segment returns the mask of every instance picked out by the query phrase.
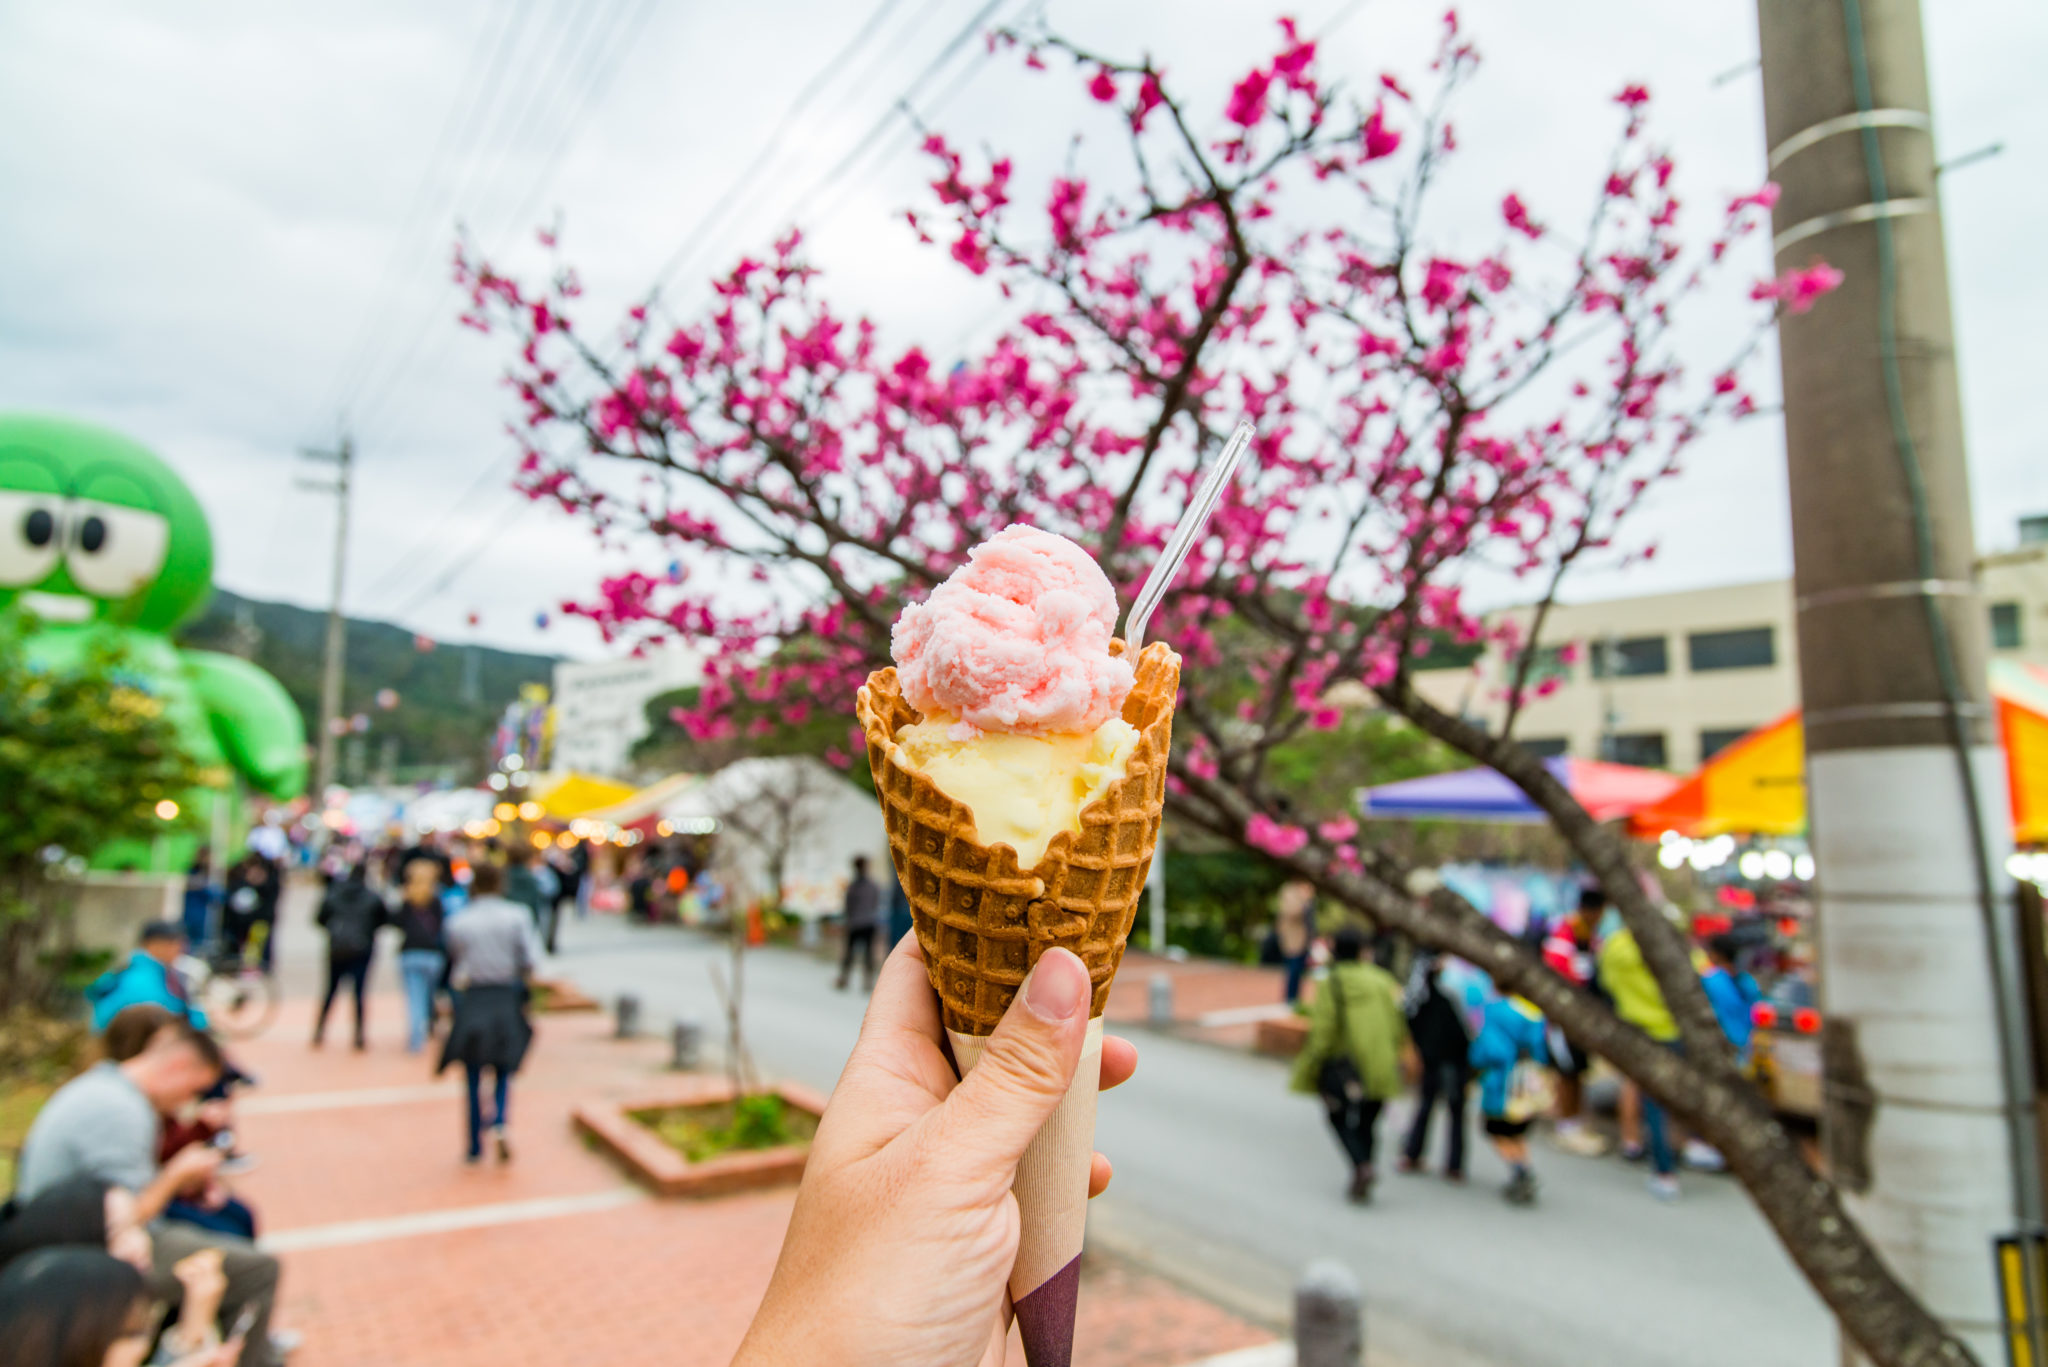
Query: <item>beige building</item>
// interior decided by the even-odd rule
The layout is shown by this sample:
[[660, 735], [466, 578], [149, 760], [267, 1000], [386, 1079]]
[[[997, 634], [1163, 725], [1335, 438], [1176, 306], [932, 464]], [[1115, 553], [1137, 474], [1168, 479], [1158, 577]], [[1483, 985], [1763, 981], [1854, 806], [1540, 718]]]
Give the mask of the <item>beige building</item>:
[[[1791, 581], [1777, 580], [1630, 598], [1556, 605], [1543, 626], [1531, 678], [1554, 676], [1559, 684], [1548, 696], [1531, 699], [1516, 722], [1515, 735], [1540, 751], [1688, 772], [1727, 744], [1799, 706], [1796, 617]], [[1979, 569], [1994, 654], [2048, 667], [2048, 519], [2028, 519], [2020, 548], [1983, 557]], [[1504, 715], [1509, 674], [1503, 653], [1491, 650], [1470, 668], [1431, 670], [1418, 678], [1422, 690], [1436, 705], [1498, 726]], [[1504, 613], [1528, 625], [1527, 608]]]

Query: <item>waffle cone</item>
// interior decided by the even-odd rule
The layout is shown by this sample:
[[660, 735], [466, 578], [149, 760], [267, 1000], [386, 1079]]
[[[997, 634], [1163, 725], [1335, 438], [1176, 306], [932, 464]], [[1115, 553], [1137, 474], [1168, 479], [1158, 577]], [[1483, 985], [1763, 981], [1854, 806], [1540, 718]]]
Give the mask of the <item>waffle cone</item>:
[[895, 865], [948, 1029], [966, 1035], [991, 1035], [1032, 965], [1050, 947], [1068, 948], [1087, 964], [1093, 987], [1091, 1016], [1102, 1015], [1146, 882], [1159, 835], [1180, 657], [1158, 641], [1143, 649], [1121, 717], [1140, 732], [1123, 777], [1079, 813], [1080, 832], [1057, 833], [1033, 869], [1021, 869], [1010, 845], [977, 842], [971, 809], [893, 759], [897, 729], [923, 719], [903, 698], [893, 667], [871, 674], [856, 703]]

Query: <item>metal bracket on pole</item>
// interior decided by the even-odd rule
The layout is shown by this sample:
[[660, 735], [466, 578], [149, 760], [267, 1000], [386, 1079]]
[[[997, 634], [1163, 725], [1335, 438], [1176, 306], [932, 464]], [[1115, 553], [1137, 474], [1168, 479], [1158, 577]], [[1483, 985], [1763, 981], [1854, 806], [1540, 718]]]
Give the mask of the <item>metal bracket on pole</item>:
[[1782, 253], [1786, 248], [1802, 240], [1836, 228], [1854, 224], [1938, 212], [1936, 200], [1928, 198], [1912, 198], [1865, 204], [1808, 219], [1773, 237], [1773, 254]]
[[1890, 582], [1866, 585], [1855, 585], [1798, 596], [1795, 606], [1801, 612], [1845, 602], [1914, 597], [1951, 596], [1966, 597], [1978, 593], [1977, 585], [1968, 581], [1927, 579]]
[[1788, 137], [1768, 153], [1768, 169], [1774, 174], [1784, 162], [1805, 149], [1838, 134], [1870, 128], [1887, 127], [1906, 128], [1931, 132], [1931, 116], [1923, 111], [1908, 109], [1874, 109], [1867, 112], [1853, 112], [1824, 120]]

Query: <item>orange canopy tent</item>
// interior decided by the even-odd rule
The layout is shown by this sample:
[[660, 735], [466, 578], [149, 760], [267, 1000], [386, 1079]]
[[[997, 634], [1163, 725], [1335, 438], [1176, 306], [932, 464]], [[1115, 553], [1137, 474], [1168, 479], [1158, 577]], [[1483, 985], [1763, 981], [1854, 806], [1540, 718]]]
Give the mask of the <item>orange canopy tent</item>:
[[[1661, 800], [1633, 814], [1630, 832], [1649, 839], [1668, 829], [1696, 839], [1725, 833], [1772, 836], [1798, 835], [1806, 830], [1803, 728], [1796, 709], [1721, 751]], [[2021, 844], [2048, 844], [2048, 670], [2011, 661], [1995, 661], [1990, 675], [2000, 739], [2005, 749], [2015, 841]]]

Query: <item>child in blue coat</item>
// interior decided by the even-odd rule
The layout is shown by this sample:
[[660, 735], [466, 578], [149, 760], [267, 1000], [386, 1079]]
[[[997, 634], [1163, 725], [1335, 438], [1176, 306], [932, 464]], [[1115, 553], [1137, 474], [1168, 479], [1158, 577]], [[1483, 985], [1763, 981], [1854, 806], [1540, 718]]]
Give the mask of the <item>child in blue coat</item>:
[[1550, 1065], [1543, 1017], [1534, 1005], [1519, 996], [1494, 1000], [1486, 1005], [1470, 1050], [1470, 1065], [1479, 1078], [1483, 1129], [1511, 1173], [1502, 1195], [1510, 1204], [1529, 1205], [1536, 1199], [1537, 1184], [1530, 1166], [1527, 1133], [1546, 1106], [1538, 1091], [1536, 1070]]

